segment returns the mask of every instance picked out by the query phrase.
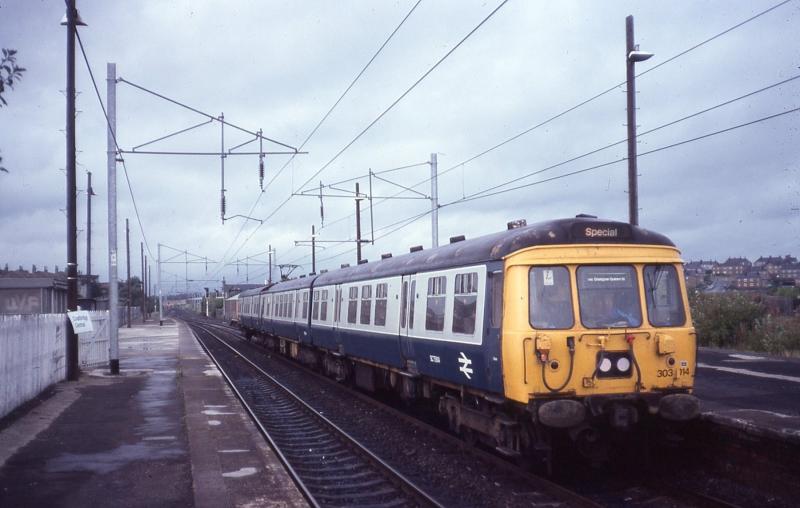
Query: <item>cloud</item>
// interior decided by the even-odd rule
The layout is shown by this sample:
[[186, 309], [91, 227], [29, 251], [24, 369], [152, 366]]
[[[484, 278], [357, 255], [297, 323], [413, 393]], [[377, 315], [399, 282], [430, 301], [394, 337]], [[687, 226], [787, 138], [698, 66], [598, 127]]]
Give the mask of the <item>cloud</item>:
[[[321, 228], [318, 198], [294, 197], [276, 211], [307, 179], [310, 187], [430, 159], [437, 152], [440, 172], [439, 193], [442, 205], [626, 138], [624, 85], [463, 166], [455, 165], [625, 80], [624, 17], [635, 15], [637, 43], [657, 56], [636, 68], [642, 72], [773, 5], [768, 1], [734, 4], [718, 0], [672, 5], [630, 3], [598, 4], [578, 0], [558, 3], [510, 2], [316, 178], [311, 178], [497, 5], [483, 2], [422, 2], [306, 146], [262, 195], [258, 182], [258, 156], [230, 156], [225, 159], [227, 214], [271, 219], [264, 223], [238, 218], [220, 223], [220, 158], [124, 155], [152, 262], [159, 243], [221, 261], [208, 268], [190, 267], [190, 278], [244, 279], [244, 272], [264, 271], [268, 244], [276, 249], [279, 263], [296, 261], [310, 272], [309, 249], [294, 244], [309, 237], [312, 223], [325, 241], [354, 238], [353, 199], [324, 198], [326, 228]], [[352, 2], [232, 2], [220, 4], [194, 2], [81, 2], [81, 36], [104, 101], [106, 61], [116, 62], [119, 76], [203, 111], [294, 146], [303, 141], [414, 3]], [[799, 128], [794, 114], [639, 158], [641, 223], [669, 235], [689, 258], [798, 253], [800, 233], [800, 170], [796, 153]], [[19, 49], [19, 61], [29, 70], [0, 113], [0, 149], [11, 174], [0, 174], [0, 228], [5, 264], [65, 265], [64, 134], [64, 58], [63, 1], [12, 2], [0, 7], [2, 45]], [[794, 75], [800, 51], [792, 43], [800, 12], [790, 3], [645, 74], [637, 80], [638, 123], [642, 132]], [[504, 229], [507, 221], [525, 217], [531, 222], [586, 212], [617, 220], [627, 220], [627, 171], [625, 162], [440, 209], [440, 243], [459, 233], [471, 237]], [[93, 270], [106, 274], [106, 123], [78, 52], [78, 188], [85, 188], [85, 170], [93, 171]], [[795, 107], [800, 80], [642, 137], [637, 147], [641, 153]], [[122, 83], [118, 85], [117, 123], [120, 144], [125, 150], [203, 121], [203, 117]], [[430, 216], [426, 216], [363, 249], [370, 260], [385, 252], [405, 252], [410, 245], [430, 245]], [[141, 149], [215, 152], [220, 146], [220, 126], [214, 123]], [[373, 202], [375, 229], [430, 210], [427, 200]], [[624, 158], [623, 144], [520, 180], [518, 186]], [[143, 240], [121, 165], [117, 178], [120, 251], [124, 246], [124, 218], [130, 218], [138, 274], [138, 242]], [[354, 261], [353, 243], [323, 244], [319, 269]], [[384, 175], [404, 187], [424, 180], [431, 174], [427, 165]], [[266, 158], [268, 182], [289, 158], [276, 154]], [[373, 179], [373, 194], [383, 196], [399, 192], [400, 187]], [[247, 141], [249, 135], [225, 128], [226, 148]], [[85, 229], [85, 194], [78, 195], [79, 229]], [[85, 259], [85, 238], [79, 237], [79, 259]], [[368, 202], [364, 203], [364, 232], [369, 225]], [[426, 182], [416, 190], [429, 194]]]

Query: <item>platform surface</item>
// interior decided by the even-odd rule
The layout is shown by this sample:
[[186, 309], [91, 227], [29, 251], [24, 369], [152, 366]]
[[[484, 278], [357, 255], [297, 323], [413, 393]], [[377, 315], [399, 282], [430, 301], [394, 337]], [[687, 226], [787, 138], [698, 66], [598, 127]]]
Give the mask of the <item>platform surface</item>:
[[800, 443], [800, 358], [785, 358], [756, 353], [700, 348], [698, 352], [698, 366], [695, 381], [695, 393], [701, 401], [702, 417], [707, 420]]
[[246, 506], [306, 506], [305, 502], [271, 450], [266, 446], [217, 370], [185, 325], [167, 319], [162, 327], [157, 322], [120, 329], [120, 376], [110, 376], [105, 368], [84, 371], [79, 381], [58, 383], [52, 393], [0, 428], [0, 506], [192, 506], [207, 507]]

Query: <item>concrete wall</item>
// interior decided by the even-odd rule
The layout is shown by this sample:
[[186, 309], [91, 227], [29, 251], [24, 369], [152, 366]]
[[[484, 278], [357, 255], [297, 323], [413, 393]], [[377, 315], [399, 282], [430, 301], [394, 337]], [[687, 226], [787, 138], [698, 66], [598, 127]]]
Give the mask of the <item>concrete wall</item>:
[[[46, 388], [65, 379], [66, 373], [65, 348], [67, 317], [63, 314], [35, 314], [31, 315], [0, 315], [0, 418], [38, 395]], [[108, 362], [108, 352], [109, 338], [107, 312], [89, 312], [96, 332], [79, 335], [80, 364], [83, 369]]]

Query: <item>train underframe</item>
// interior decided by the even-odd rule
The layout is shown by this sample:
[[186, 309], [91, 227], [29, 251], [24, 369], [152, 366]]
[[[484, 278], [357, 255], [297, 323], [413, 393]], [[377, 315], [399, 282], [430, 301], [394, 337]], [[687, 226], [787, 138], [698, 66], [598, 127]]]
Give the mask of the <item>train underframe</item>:
[[[648, 429], [668, 423], [656, 415], [660, 413], [696, 411], [692, 406], [696, 400], [685, 392], [609, 395], [574, 398], [556, 397], [532, 399], [526, 406], [489, 393], [474, 391], [461, 386], [408, 373], [362, 359], [356, 359], [276, 336], [248, 333], [249, 339], [338, 381], [350, 383], [368, 392], [391, 392], [410, 404], [424, 405], [436, 411], [445, 420], [450, 430], [472, 445], [480, 444], [510, 458], [524, 462], [539, 461], [552, 472], [553, 452], [561, 442], [570, 443], [580, 455], [593, 462], [602, 462], [608, 459], [611, 451], [646, 443]], [[684, 421], [690, 419], [680, 416], [669, 420]]]

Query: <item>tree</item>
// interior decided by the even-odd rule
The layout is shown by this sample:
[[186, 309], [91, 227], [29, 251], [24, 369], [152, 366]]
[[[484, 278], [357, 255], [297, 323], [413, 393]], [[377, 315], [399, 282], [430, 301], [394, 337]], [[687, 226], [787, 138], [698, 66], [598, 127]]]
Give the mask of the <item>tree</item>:
[[[0, 107], [7, 105], [7, 102], [3, 95], [7, 87], [12, 90], [15, 81], [20, 81], [23, 73], [26, 69], [18, 66], [16, 62], [16, 50], [3, 48], [2, 51], [2, 58], [0, 58]], [[2, 156], [0, 156], [0, 171], [8, 173], [8, 170], [2, 166]]]
[[2, 95], [7, 87], [12, 90], [15, 81], [20, 81], [23, 73], [26, 69], [18, 66], [16, 62], [16, 50], [3, 48], [2, 51], [2, 57], [0, 60], [0, 107], [7, 105], [7, 101]]

